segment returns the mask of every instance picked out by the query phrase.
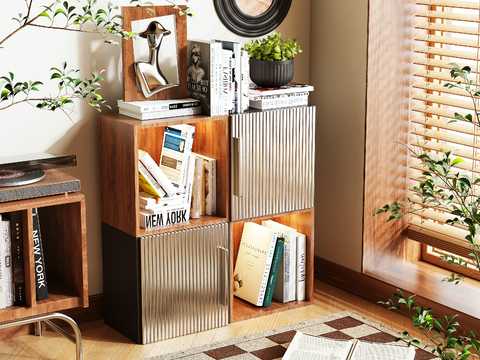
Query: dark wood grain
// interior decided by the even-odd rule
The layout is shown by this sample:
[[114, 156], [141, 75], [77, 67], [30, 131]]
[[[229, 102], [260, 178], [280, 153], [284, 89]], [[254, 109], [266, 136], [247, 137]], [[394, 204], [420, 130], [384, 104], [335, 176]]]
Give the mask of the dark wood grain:
[[365, 155], [363, 251], [363, 271], [370, 271], [393, 265], [392, 262], [399, 263], [418, 255], [418, 250], [409, 248], [404, 231], [407, 225], [406, 220], [385, 223], [386, 218], [381, 216], [372, 217], [376, 209], [396, 200], [405, 201], [408, 187], [408, 150], [400, 144], [407, 144], [409, 140], [409, 127], [411, 84], [413, 80], [413, 28], [415, 8], [413, 0], [401, 0], [393, 2], [386, 2], [379, 0], [369, 1], [366, 116]]
[[[177, 27], [178, 61], [180, 86], [162, 91], [152, 96], [148, 100], [173, 99], [187, 98], [187, 39], [186, 16], [180, 16], [178, 11], [171, 6], [148, 6], [142, 7], [141, 11], [138, 7], [122, 7], [124, 29], [128, 31], [132, 30], [131, 22], [143, 19], [163, 16], [168, 15], [175, 15]], [[133, 41], [124, 39], [122, 43], [123, 47], [122, 51], [124, 78], [124, 101], [137, 101], [146, 100], [142, 93], [137, 91], [136, 79], [133, 64], [134, 64]], [[146, 9], [153, 9], [154, 13], [150, 14]]]

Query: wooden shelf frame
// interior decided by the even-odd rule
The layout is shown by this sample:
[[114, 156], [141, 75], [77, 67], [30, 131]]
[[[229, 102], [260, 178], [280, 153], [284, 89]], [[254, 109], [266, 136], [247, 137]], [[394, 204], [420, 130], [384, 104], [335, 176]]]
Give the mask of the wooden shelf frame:
[[[88, 282], [85, 198], [83, 194], [77, 192], [73, 193], [24, 200], [0, 203], [0, 214], [18, 211], [22, 212], [22, 226], [24, 257], [25, 291], [26, 298], [24, 306], [13, 306], [0, 310], [0, 322], [12, 321], [21, 318], [80, 307], [88, 307]], [[33, 238], [32, 209], [38, 208], [45, 259], [45, 263], [49, 293], [48, 300], [36, 301]]]
[[[205, 116], [188, 116], [171, 118], [164, 120], [139, 121], [117, 114], [100, 115], [99, 125], [100, 143], [100, 159], [102, 218], [103, 222], [135, 237], [139, 237], [154, 233], [184, 229], [228, 221], [230, 217], [230, 164], [229, 127], [228, 116], [209, 117]], [[188, 124], [196, 127], [193, 144], [193, 151], [217, 159], [217, 216], [203, 216], [198, 219], [191, 219], [187, 223], [147, 230], [140, 228], [139, 208], [138, 149], [146, 150], [158, 164], [160, 158], [165, 126]]]
[[306, 257], [306, 273], [305, 290], [306, 292], [304, 301], [295, 301], [284, 303], [272, 299], [270, 307], [258, 307], [233, 296], [233, 281], [230, 282], [230, 318], [231, 322], [236, 322], [283, 311], [297, 308], [313, 304], [314, 254], [314, 229], [315, 213], [314, 208], [309, 209], [292, 212], [261, 217], [233, 222], [231, 222], [230, 231], [230, 260], [231, 264], [230, 271], [230, 277], [232, 280], [244, 225], [247, 222], [254, 222], [260, 225], [262, 220], [272, 220], [296, 229], [307, 236]]

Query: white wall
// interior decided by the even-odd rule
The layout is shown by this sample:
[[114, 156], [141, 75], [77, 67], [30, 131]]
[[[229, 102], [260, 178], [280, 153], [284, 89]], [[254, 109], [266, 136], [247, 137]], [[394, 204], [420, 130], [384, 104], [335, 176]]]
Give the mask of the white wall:
[[327, 1], [311, 0], [311, 26], [310, 81], [316, 87], [310, 98], [311, 103], [317, 106], [316, 153], [316, 192], [315, 255], [356, 271], [361, 271], [362, 252], [364, 157], [365, 110], [367, 32], [367, 20], [368, 0], [343, 0]]
[[[100, 222], [100, 210], [97, 111], [87, 105], [77, 102], [70, 119], [60, 111], [54, 112], [40, 111], [27, 104], [16, 105], [6, 110], [0, 110], [0, 157], [41, 152], [76, 154], [79, 166], [65, 171], [81, 180], [82, 192], [86, 195], [89, 289], [90, 295], [101, 293], [103, 288], [102, 279], [102, 268]], [[103, 44], [99, 35], [81, 34], [73, 32], [29, 27], [18, 32], [3, 44], [4, 49], [0, 49], [0, 76], [6, 76], [8, 71], [15, 73], [15, 79], [20, 81], [39, 80], [46, 84], [38, 95], [57, 94], [57, 88], [48, 83], [51, 73], [49, 69], [54, 66], [59, 67], [63, 61], [68, 61], [68, 68], [81, 69], [79, 76], [86, 77], [91, 73], [97, 73], [106, 69], [101, 94], [114, 108], [117, 99], [122, 99], [121, 48]], [[294, 0], [290, 12], [281, 28], [283, 37], [296, 37], [304, 47], [304, 52], [296, 62], [296, 81], [309, 82], [309, 34], [310, 26], [308, 12], [311, 0]], [[188, 36], [207, 39], [217, 38], [245, 43], [250, 40], [236, 35], [225, 28], [216, 15], [212, 0], [191, 0], [189, 4], [196, 16], [188, 21]], [[2, 6], [0, 13], [0, 40], [16, 29], [17, 23], [10, 19], [26, 11], [22, 6], [24, 2], [10, 2]], [[120, 6], [128, 6], [129, 0], [120, 0], [115, 3]], [[37, 13], [42, 2], [36, 0], [37, 7], [33, 13]], [[106, 7], [107, 0], [98, 0], [101, 6]], [[85, 3], [72, 1], [71, 5], [80, 6]], [[163, 1], [156, 1], [156, 5], [165, 5]], [[0, 108], [4, 107], [5, 103], [1, 103]]]

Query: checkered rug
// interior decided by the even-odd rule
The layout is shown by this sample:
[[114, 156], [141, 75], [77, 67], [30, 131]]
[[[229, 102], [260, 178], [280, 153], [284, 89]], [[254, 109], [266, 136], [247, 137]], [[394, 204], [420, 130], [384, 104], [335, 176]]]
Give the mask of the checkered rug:
[[[337, 339], [343, 339], [348, 340], [355, 339], [372, 342], [400, 344], [394, 340], [400, 335], [397, 330], [352, 311], [345, 311], [339, 313], [253, 334], [243, 336], [174, 353], [152, 357], [144, 360], [171, 360], [175, 359], [188, 360], [270, 360], [281, 359], [297, 331], [309, 334]], [[415, 360], [441, 360], [429, 352], [417, 347]]]

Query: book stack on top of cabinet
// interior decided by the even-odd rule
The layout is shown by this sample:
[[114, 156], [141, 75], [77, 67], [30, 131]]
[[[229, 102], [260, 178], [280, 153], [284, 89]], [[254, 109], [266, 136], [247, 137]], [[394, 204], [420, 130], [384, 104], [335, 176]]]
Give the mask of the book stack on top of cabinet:
[[140, 209], [140, 227], [150, 229], [187, 222], [191, 218], [198, 218], [202, 215], [216, 215], [216, 159], [192, 152], [195, 127], [187, 124], [179, 125], [167, 126], [165, 130], [160, 160], [158, 164], [154, 161], [148, 152], [140, 149], [138, 156], [139, 182], [142, 190], [139, 195]]
[[200, 102], [195, 99], [188, 98], [184, 99], [153, 100], [147, 101], [134, 101], [126, 102], [122, 100], [118, 100], [117, 103], [119, 111], [119, 114], [139, 120], [151, 120], [168, 118], [189, 115], [196, 115], [201, 113]]
[[305, 300], [306, 254], [306, 235], [300, 233], [295, 229], [271, 220], [263, 221], [261, 225], [253, 222], [247, 222], [244, 226], [238, 252], [233, 281], [233, 287], [234, 295], [257, 306], [269, 307], [273, 298], [282, 303]]
[[314, 86], [292, 82], [290, 84], [275, 88], [265, 88], [254, 86], [249, 89], [249, 107], [261, 110], [268, 110], [289, 107], [300, 106], [304, 106], [308, 105], [308, 97], [310, 92], [314, 90]]

